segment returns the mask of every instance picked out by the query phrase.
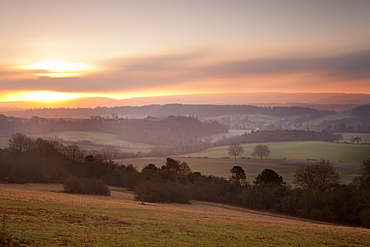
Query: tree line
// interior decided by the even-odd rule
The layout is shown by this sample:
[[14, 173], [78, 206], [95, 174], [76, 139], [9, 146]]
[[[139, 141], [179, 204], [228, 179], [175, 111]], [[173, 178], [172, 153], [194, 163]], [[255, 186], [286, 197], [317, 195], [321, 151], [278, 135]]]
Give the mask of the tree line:
[[260, 130], [256, 131], [252, 131], [251, 133], [245, 133], [239, 136], [232, 136], [228, 138], [222, 138], [214, 143], [215, 146], [234, 145], [232, 144], [247, 143], [270, 142], [276, 142], [299, 141], [323, 141], [332, 142], [340, 140], [341, 136], [340, 134], [324, 131], [318, 132], [307, 130]]
[[243, 168], [239, 166], [235, 166], [230, 169], [231, 175], [228, 179], [203, 175], [198, 172], [192, 172], [187, 164], [167, 157], [166, 164], [161, 167], [157, 167], [153, 164], [146, 165], [138, 175], [138, 185], [134, 187], [136, 199], [144, 202], [169, 202], [188, 203], [192, 200], [197, 200], [233, 204], [253, 209], [270, 211], [300, 217], [330, 222], [370, 228], [370, 159], [363, 161], [362, 174], [347, 185], [340, 183], [340, 177], [330, 161], [323, 159], [319, 161], [299, 166], [296, 171], [291, 185], [287, 185], [281, 176], [271, 169], [265, 169], [249, 182]]

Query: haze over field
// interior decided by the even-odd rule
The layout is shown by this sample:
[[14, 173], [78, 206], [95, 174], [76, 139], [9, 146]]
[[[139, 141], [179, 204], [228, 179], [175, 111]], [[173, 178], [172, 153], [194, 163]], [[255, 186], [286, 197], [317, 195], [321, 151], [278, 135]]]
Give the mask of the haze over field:
[[[293, 103], [328, 104], [348, 104], [357, 105], [369, 103], [370, 85], [370, 2], [365, 0], [352, 1], [235, 1], [231, 2], [206, 0], [198, 2], [180, 1], [121, 1], [115, 0], [65, 1], [27, 0], [0, 1], [1, 30], [0, 39], [0, 107], [86, 107], [124, 105], [141, 105], [157, 103], [222, 104], [284, 104]], [[304, 95], [291, 93], [346, 93], [351, 95]], [[268, 92], [286, 93], [282, 95], [254, 94]]]

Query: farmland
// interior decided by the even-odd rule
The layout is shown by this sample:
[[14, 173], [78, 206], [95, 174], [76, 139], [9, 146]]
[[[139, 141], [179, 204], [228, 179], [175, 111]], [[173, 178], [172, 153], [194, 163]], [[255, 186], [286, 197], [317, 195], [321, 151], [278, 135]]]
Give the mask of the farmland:
[[61, 193], [62, 185], [40, 185], [36, 184], [22, 185], [14, 185], [0, 184], [0, 213], [2, 217], [2, 233], [6, 233], [31, 245], [38, 246], [186, 246], [336, 246], [366, 246], [370, 241], [370, 229], [348, 227], [305, 220], [284, 216], [255, 211], [219, 204], [194, 201], [188, 205], [151, 203], [144, 206], [133, 200], [133, 195], [129, 192], [113, 188], [111, 197], [73, 195]]
[[[257, 144], [267, 145], [270, 149], [270, 153], [269, 158], [274, 159], [319, 159], [323, 158], [338, 162], [355, 162], [360, 163], [364, 160], [369, 158], [370, 150], [370, 145], [358, 145], [338, 143], [322, 142], [310, 141], [312, 142], [277, 142], [273, 143], [243, 144], [244, 152], [242, 157], [247, 158], [251, 158], [253, 149]], [[202, 157], [219, 158], [228, 156], [228, 146], [221, 146], [208, 149], [200, 152], [188, 154], [185, 156], [198, 157]]]

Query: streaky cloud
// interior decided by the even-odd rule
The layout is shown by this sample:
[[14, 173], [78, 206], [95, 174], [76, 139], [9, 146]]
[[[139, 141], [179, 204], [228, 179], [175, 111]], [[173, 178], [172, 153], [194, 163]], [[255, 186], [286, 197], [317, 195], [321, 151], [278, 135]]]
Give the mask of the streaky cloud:
[[218, 75], [222, 74], [225, 75], [258, 75], [281, 74], [303, 73], [320, 74], [326, 76], [338, 76], [355, 79], [358, 78], [370, 78], [370, 51], [362, 51], [339, 56], [327, 57], [305, 58], [270, 59], [265, 59], [249, 60], [247, 59], [229, 62], [225, 62], [203, 68], [209, 75], [213, 74]]
[[[333, 56], [277, 58], [249, 59], [242, 53], [241, 59], [231, 61], [220, 58], [221, 62], [213, 63], [216, 52], [212, 54], [208, 51], [192, 51], [133, 57], [123, 57], [113, 60], [106, 61], [108, 70], [83, 77], [65, 78], [51, 78], [43, 77], [28, 79], [19, 79], [10, 83], [6, 75], [21, 75], [25, 72], [9, 71], [4, 68], [0, 69], [0, 75], [5, 75], [4, 78], [0, 78], [0, 87], [4, 90], [49, 90], [67, 92], [92, 92], [125, 91], [146, 90], [166, 88], [170, 87], [176, 89], [191, 88], [195, 90], [202, 88], [203, 92], [214, 92], [214, 81], [224, 82], [217, 84], [217, 90], [228, 89], [232, 83], [236, 87], [241, 79], [253, 78], [254, 82], [269, 77], [276, 78], [258, 88], [258, 83], [249, 86], [253, 89], [260, 90], [277, 90], [282, 88], [297, 92], [307, 91], [306, 89], [314, 87], [320, 88], [331, 87], [338, 81], [352, 81], [350, 87], [359, 92], [365, 91], [369, 92], [369, 86], [365, 86], [366, 80], [370, 79], [370, 50], [361, 51]], [[279, 84], [278, 79], [284, 76], [303, 74], [303, 77], [296, 77], [294, 82], [287, 82], [283, 85]], [[307, 86], [307, 75], [318, 79]], [[240, 87], [242, 91], [247, 88]]]

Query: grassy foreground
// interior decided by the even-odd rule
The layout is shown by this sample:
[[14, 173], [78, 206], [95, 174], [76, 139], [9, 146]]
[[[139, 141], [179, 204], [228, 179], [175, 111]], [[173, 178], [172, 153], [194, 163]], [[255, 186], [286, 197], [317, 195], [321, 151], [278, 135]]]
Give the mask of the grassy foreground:
[[2, 220], [1, 229], [13, 237], [24, 241], [30, 246], [348, 246], [369, 246], [370, 240], [370, 229], [355, 228], [315, 222], [243, 209], [220, 204], [196, 202], [189, 205], [169, 204], [154, 204], [142, 205], [132, 199], [132, 194], [114, 189], [111, 197], [73, 195], [61, 193], [62, 185], [8, 185], [0, 184], [0, 213]]

